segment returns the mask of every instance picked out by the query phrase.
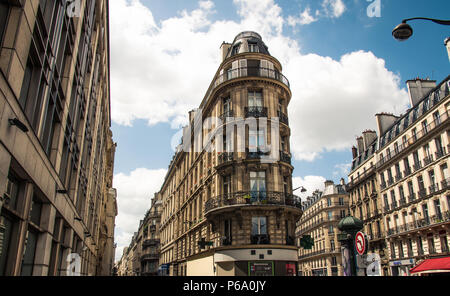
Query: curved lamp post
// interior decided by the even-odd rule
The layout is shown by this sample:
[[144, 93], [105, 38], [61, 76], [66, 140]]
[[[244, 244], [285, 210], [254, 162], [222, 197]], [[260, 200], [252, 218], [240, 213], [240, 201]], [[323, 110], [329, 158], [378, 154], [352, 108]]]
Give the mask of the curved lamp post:
[[416, 18], [411, 18], [402, 20], [402, 23], [397, 26], [393, 29], [392, 34], [395, 39], [399, 41], [404, 41], [410, 38], [413, 34], [413, 30], [411, 26], [407, 24], [408, 21], [413, 20], [418, 20], [416, 19], [425, 20], [432, 21], [432, 22], [443, 25], [450, 25], [450, 20], [441, 20], [429, 18], [419, 17], [414, 17]]

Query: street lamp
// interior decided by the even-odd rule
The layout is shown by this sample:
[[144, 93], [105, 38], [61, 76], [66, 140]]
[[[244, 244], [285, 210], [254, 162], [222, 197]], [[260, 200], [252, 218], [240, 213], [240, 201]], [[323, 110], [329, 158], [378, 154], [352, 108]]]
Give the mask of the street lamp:
[[397, 40], [400, 41], [404, 41], [410, 38], [413, 34], [413, 30], [411, 26], [407, 24], [407, 21], [420, 19], [421, 20], [428, 20], [438, 24], [445, 25], [450, 25], [450, 20], [441, 20], [429, 18], [420, 17], [416, 17], [414, 18], [404, 19], [401, 24], [400, 24], [393, 29], [392, 33], [393, 37]]
[[300, 186], [300, 187], [293, 189], [293, 192], [299, 189], [301, 189], [301, 191], [299, 192], [303, 193], [307, 191], [303, 186]]

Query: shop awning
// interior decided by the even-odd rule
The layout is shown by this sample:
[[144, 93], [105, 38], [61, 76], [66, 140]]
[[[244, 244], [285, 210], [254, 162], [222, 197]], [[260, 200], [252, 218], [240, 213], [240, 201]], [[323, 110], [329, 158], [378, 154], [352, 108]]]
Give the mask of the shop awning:
[[450, 272], [450, 257], [443, 257], [445, 258], [441, 258], [427, 259], [416, 266], [410, 270], [410, 274], [417, 273], [423, 273], [444, 272]]

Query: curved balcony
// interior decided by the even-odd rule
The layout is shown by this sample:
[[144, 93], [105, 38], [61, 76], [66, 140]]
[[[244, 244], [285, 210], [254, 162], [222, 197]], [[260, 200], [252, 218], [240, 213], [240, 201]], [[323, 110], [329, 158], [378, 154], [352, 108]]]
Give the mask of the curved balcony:
[[144, 254], [140, 257], [140, 261], [146, 261], [155, 260], [159, 260], [159, 254], [157, 253], [147, 253], [149, 254]]
[[214, 88], [225, 82], [235, 79], [245, 77], [260, 77], [273, 79], [278, 81], [285, 85], [290, 89], [290, 84], [288, 79], [282, 74], [278, 71], [273, 69], [260, 67], [240, 67], [238, 68], [230, 69], [223, 74], [217, 77], [214, 83]]
[[205, 204], [205, 215], [207, 216], [213, 212], [234, 207], [252, 207], [256, 206], [265, 207], [281, 206], [290, 208], [300, 214], [302, 212], [301, 205], [301, 201], [300, 197], [288, 193], [280, 192], [263, 191], [259, 192], [251, 191], [242, 191], [240, 192], [230, 193], [209, 199]]
[[249, 106], [251, 107], [246, 107], [244, 108], [245, 118], [253, 117], [256, 118], [264, 117], [268, 117], [267, 107], [257, 106]]
[[154, 246], [158, 245], [160, 242], [160, 240], [158, 239], [147, 239], [143, 241], [143, 247]]

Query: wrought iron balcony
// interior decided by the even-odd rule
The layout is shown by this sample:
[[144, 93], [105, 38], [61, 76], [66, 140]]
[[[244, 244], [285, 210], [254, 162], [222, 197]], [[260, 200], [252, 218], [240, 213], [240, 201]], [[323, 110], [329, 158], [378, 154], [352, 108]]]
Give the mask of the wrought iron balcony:
[[147, 254], [143, 254], [140, 258], [140, 261], [153, 260], [159, 260], [159, 254], [157, 253], [151, 253]]
[[158, 239], [147, 239], [143, 241], [143, 247], [152, 246], [158, 245], [160, 242], [160, 240]]
[[283, 74], [276, 70], [267, 68], [259, 67], [238, 67], [240, 68], [231, 69], [223, 74], [217, 77], [214, 83], [214, 88], [225, 82], [235, 79], [243, 77], [260, 77], [274, 79], [284, 84], [290, 89], [290, 84], [287, 78]]
[[279, 121], [287, 125], [289, 125], [289, 120], [287, 115], [278, 110], [278, 113]]
[[258, 192], [254, 191], [243, 191], [239, 192], [231, 193], [212, 198], [205, 202], [205, 214], [215, 209], [232, 206], [245, 205], [270, 205], [289, 206], [301, 209], [301, 202], [300, 198], [292, 194], [281, 192], [262, 191]]
[[446, 151], [445, 147], [439, 147], [437, 152], [435, 153], [436, 159], [438, 159], [446, 155], [447, 154]]
[[430, 194], [432, 194], [438, 191], [439, 189], [439, 188], [438, 184], [434, 184], [430, 186], [429, 185], [429, 190]]
[[283, 152], [285, 151], [280, 151], [280, 161], [290, 164], [291, 164], [291, 156], [287, 153]]
[[415, 171], [417, 171], [421, 169], [422, 167], [421, 161], [419, 161], [413, 165]]
[[247, 149], [246, 154], [246, 159], [249, 160], [257, 159], [261, 159], [261, 157], [266, 156], [270, 154], [270, 152], [262, 151], [258, 149], [257, 151], [249, 151], [249, 149]]
[[255, 118], [264, 117], [268, 117], [267, 107], [254, 106], [250, 106], [252, 107], [246, 107], [244, 108], [245, 118], [253, 117]]
[[433, 162], [433, 156], [431, 155], [426, 156], [423, 160], [424, 166], [426, 166], [431, 163]]
[[224, 152], [220, 154], [219, 153], [218, 160], [218, 164], [220, 165], [225, 163], [230, 162], [234, 160], [234, 153], [232, 152]]
[[446, 190], [450, 188], [450, 178], [446, 178], [448, 179], [442, 181], [441, 184], [441, 186], [442, 190]]
[[251, 235], [250, 238], [251, 244], [257, 245], [264, 244], [270, 244], [270, 236], [267, 234], [260, 234], [258, 235]]
[[398, 173], [395, 178], [396, 183], [397, 182], [400, 181], [403, 177], [401, 173]]
[[408, 177], [412, 172], [411, 173], [411, 169], [408, 165], [408, 167], [406, 167], [403, 173], [404, 177]]

